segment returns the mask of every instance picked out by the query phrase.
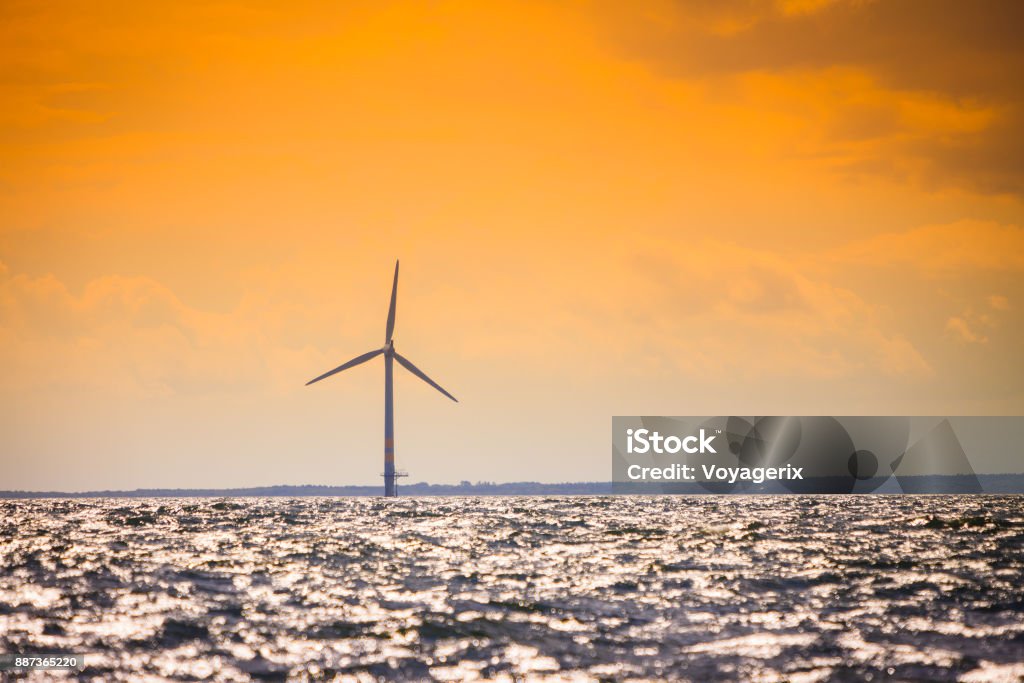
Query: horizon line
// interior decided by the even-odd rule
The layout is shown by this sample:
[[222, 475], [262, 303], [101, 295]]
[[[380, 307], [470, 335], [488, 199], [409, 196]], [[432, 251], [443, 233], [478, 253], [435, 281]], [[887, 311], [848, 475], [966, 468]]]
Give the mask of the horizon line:
[[[297, 495], [289, 492], [298, 489], [312, 489], [337, 492], [348, 491], [361, 493], [380, 488], [375, 484], [273, 484], [245, 486], [139, 487], [131, 489], [98, 489], [69, 491], [14, 489], [0, 490], [0, 499], [43, 497], [51, 498], [68, 497], [137, 497], [148, 493], [155, 497], [175, 497], [176, 492], [193, 498], [197, 492], [210, 496], [229, 496], [233, 494], [244, 497], [252, 496], [256, 492], [282, 491], [279, 495]], [[457, 490], [525, 488], [542, 489], [577, 489], [586, 487], [605, 490], [610, 493], [617, 482], [610, 480], [544, 482], [529, 480], [509, 481], [505, 482], [465, 480], [457, 483], [433, 483], [422, 481], [403, 485], [401, 489], [453, 489]], [[978, 474], [926, 474], [902, 475], [901, 478], [915, 479], [928, 478], [948, 479], [973, 476], [979, 478], [1024, 477], [1024, 472], [1005, 472]], [[884, 481], [894, 477], [872, 477]]]

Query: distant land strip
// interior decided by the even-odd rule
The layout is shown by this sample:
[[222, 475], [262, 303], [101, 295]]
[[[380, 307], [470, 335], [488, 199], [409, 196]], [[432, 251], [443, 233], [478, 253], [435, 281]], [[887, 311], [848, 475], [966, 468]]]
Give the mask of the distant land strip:
[[[382, 496], [383, 485], [359, 485], [337, 486], [315, 485], [274, 485], [260, 487], [192, 489], [169, 489], [157, 488], [126, 490], [110, 490], [75, 492], [45, 491], [0, 491], [0, 498], [114, 498], [129, 497], [134, 498], [163, 497], [305, 497], [322, 496], [359, 497]], [[502, 483], [485, 482], [452, 484], [431, 484], [423, 482], [399, 486], [399, 496], [418, 496], [485, 495], [491, 496], [516, 495], [612, 495], [612, 484], [608, 482], [586, 482], [552, 483], [524, 482]]]
[[[57, 498], [124, 498], [259, 497], [369, 497], [382, 495], [382, 485], [348, 486], [305, 485], [275, 485], [271, 486], [236, 488], [157, 488], [71, 492], [51, 491], [0, 491], [0, 499]], [[670, 490], [660, 486], [628, 488], [608, 482], [575, 482], [555, 483], [521, 482], [500, 483], [488, 482], [449, 484], [431, 484], [423, 482], [400, 486], [399, 495], [408, 497], [423, 496], [547, 496], [656, 494], [669, 493], [695, 495], [713, 493], [695, 483], [673, 485]], [[891, 477], [872, 492], [881, 494], [920, 493], [972, 493], [980, 483], [981, 493], [1000, 494], [1024, 493], [1024, 474], [984, 474], [973, 476], [950, 475], [900, 476], [898, 485]], [[752, 487], [744, 492], [775, 494], [789, 492], [776, 488]]]

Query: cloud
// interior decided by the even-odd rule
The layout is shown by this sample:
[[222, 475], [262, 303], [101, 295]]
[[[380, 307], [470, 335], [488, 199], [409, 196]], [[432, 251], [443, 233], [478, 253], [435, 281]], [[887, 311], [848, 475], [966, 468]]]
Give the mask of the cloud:
[[1005, 296], [999, 295], [992, 295], [988, 297], [988, 302], [991, 308], [1000, 311], [1005, 311], [1010, 309], [1009, 299]]
[[776, 6], [783, 15], [798, 15], [811, 14], [821, 11], [839, 0], [776, 0]]
[[[998, 92], [1009, 96], [1016, 89], [1011, 77], [1018, 73], [1024, 60], [1018, 28], [1024, 18], [1024, 7], [1012, 0], [980, 0], [967, 6], [954, 0], [904, 0], [900, 2], [866, 2], [859, 0], [804, 3], [779, 3], [768, 0], [736, 0], [721, 2], [674, 2], [652, 3], [659, 12], [628, 11], [617, 14], [607, 5], [604, 9], [623, 22], [621, 38], [648, 39], [648, 56], [659, 61], [665, 69], [688, 75], [769, 70], [773, 71], [840, 66], [866, 67], [896, 88], [967, 95]], [[731, 32], [713, 30], [726, 20], [745, 29]], [[627, 43], [630, 48], [639, 49], [639, 43]], [[678, 40], [684, 33], [689, 40]]]
[[150, 278], [106, 276], [91, 280], [77, 296], [52, 274], [36, 277], [10, 273], [4, 267], [0, 271], [0, 353], [10, 365], [0, 381], [9, 387], [48, 386], [111, 391], [128, 395], [196, 394], [254, 390], [265, 382], [265, 360], [254, 340], [253, 328], [233, 316], [212, 314], [186, 306], [168, 289]]
[[974, 271], [1013, 272], [1024, 270], [1024, 229], [1018, 226], [979, 220], [962, 220], [947, 224], [926, 226], [900, 233], [888, 233], [851, 243], [830, 252], [829, 257], [838, 262], [874, 266], [893, 266], [933, 274], [948, 274]]
[[[818, 97], [818, 106], [789, 108], [793, 115], [805, 118], [802, 139], [813, 144], [836, 144], [868, 136], [886, 138], [886, 145], [844, 150], [853, 155], [848, 172], [884, 174], [902, 181], [910, 173], [927, 186], [964, 188], [975, 192], [1020, 194], [1024, 181], [1024, 93], [1018, 86], [1024, 77], [1024, 46], [1019, 39], [1019, 28], [1024, 22], [1024, 4], [1010, 0], [983, 0], [971, 3], [942, 0], [861, 1], [771, 0], [736, 0], [723, 2], [651, 2], [647, 12], [618, 9], [611, 2], [602, 6], [602, 22], [617, 47], [669, 77], [687, 80], [715, 80], [751, 76], [806, 88], [807, 77], [822, 76], [827, 87], [809, 91]], [[743, 102], [756, 110], [779, 105], [755, 97]], [[914, 115], [913, 102], [926, 103], [932, 112], [924, 119]], [[793, 103], [804, 103], [807, 93], [794, 93]]]
[[947, 322], [945, 330], [959, 341], [970, 344], [987, 344], [988, 338], [972, 329], [968, 322], [964, 319], [960, 317], [951, 317]]
[[796, 378], [822, 380], [849, 379], [865, 373], [889, 376], [929, 377], [934, 371], [926, 359], [899, 330], [886, 329], [875, 307], [851, 291], [833, 285], [778, 254], [709, 241], [674, 256], [669, 249], [657, 257], [650, 253], [643, 259], [645, 274], [650, 280], [651, 295], [644, 303], [645, 321], [657, 341], [671, 351], [680, 368], [688, 374], [709, 378]]

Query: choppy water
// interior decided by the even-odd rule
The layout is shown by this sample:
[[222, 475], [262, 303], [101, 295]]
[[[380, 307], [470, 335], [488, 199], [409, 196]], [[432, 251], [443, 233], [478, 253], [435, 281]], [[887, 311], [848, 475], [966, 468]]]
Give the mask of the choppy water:
[[0, 652], [92, 652], [85, 675], [103, 678], [314, 678], [459, 679], [486, 678], [760, 680], [1024, 680], [1024, 496], [788, 497], [324, 499], [253, 499], [49, 500], [0, 502]]

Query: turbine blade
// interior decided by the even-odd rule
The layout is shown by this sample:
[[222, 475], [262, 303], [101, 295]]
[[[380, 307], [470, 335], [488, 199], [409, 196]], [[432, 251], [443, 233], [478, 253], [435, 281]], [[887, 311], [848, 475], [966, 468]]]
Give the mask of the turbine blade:
[[337, 373], [365, 362], [382, 353], [384, 349], [378, 349], [361, 355], [325, 373], [306, 383], [306, 386], [314, 383], [331, 376]]
[[391, 340], [394, 330], [396, 310], [397, 286], [399, 271], [399, 262], [397, 259], [394, 276], [393, 287], [391, 295], [389, 311], [387, 320], [385, 344]]
[[417, 376], [447, 397], [456, 402], [459, 402], [455, 397], [450, 394], [409, 361], [394, 351], [394, 358], [404, 367], [412, 373]]

